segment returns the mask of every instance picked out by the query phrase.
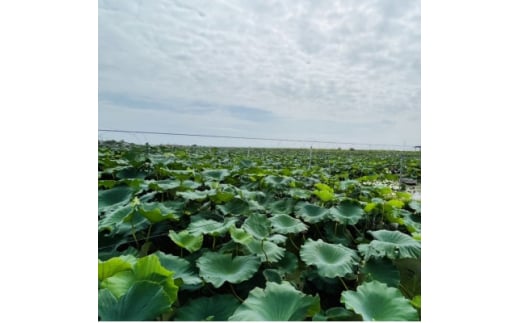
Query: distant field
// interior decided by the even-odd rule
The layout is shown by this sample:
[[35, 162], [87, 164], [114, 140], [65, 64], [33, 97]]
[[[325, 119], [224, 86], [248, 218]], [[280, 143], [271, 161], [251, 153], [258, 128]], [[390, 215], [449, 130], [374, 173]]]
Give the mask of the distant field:
[[[265, 321], [308, 320], [420, 320], [421, 203], [416, 198], [421, 182], [421, 152], [342, 150], [184, 147], [137, 145], [111, 142], [100, 143], [98, 153], [98, 259], [99, 319], [104, 320], [219, 320]], [[401, 183], [404, 179], [418, 186], [407, 186]]]

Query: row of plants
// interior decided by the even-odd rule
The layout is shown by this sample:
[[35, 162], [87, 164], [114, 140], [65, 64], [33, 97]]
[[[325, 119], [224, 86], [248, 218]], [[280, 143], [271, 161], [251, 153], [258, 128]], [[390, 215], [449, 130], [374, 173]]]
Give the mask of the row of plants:
[[420, 265], [421, 245], [420, 202], [394, 185], [399, 178], [395, 170], [397, 164], [400, 174], [420, 181], [420, 154], [412, 152], [314, 150], [311, 158], [308, 150], [255, 149], [155, 146], [141, 146], [122, 143], [99, 145], [98, 186], [98, 259], [99, 320], [179, 320], [184, 321], [219, 320], [278, 320], [420, 320]]

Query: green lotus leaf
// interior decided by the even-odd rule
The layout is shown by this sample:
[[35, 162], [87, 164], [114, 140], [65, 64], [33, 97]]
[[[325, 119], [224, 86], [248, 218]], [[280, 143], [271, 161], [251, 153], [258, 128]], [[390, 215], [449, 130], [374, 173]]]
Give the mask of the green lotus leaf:
[[304, 202], [301, 202], [296, 205], [295, 210], [295, 214], [300, 217], [305, 221], [309, 223], [317, 223], [325, 220], [329, 214], [329, 210], [325, 208], [320, 207], [316, 205]]
[[175, 162], [176, 161], [172, 158], [170, 158], [174, 156], [160, 155], [148, 155], [148, 158], [152, 164], [152, 165], [157, 166], [162, 165], [162, 166], [170, 164]]
[[195, 191], [179, 192], [175, 193], [180, 196], [186, 200], [191, 200], [202, 201], [206, 199], [207, 199], [209, 194], [214, 193], [214, 190], [207, 190], [203, 191]]
[[267, 239], [269, 239], [267, 240], [274, 243], [278, 245], [283, 244], [286, 242], [287, 238], [286, 236], [279, 234], [272, 234], [274, 235], [270, 235]]
[[135, 262], [136, 261], [134, 257], [124, 256], [116, 257], [110, 259], [106, 261], [98, 261], [98, 280], [101, 281], [116, 274], [117, 273], [122, 271], [131, 270]]
[[273, 202], [267, 203], [266, 207], [271, 213], [276, 214], [290, 214], [292, 213], [294, 209], [295, 202], [296, 201], [291, 198], [287, 198], [283, 199], [280, 199]]
[[269, 175], [265, 177], [264, 177], [262, 181], [263, 185], [264, 185], [269, 188], [280, 189], [287, 188], [291, 186], [295, 181], [292, 177], [282, 176]]
[[148, 184], [144, 179], [138, 178], [131, 178], [133, 179], [128, 178], [127, 179], [123, 179], [119, 180], [119, 183], [122, 183], [134, 189], [134, 191], [144, 190], [148, 190]]
[[344, 200], [337, 206], [330, 209], [330, 215], [332, 219], [336, 221], [344, 224], [353, 225], [357, 224], [358, 221], [363, 218], [364, 214], [364, 210], [357, 204], [348, 200]]
[[342, 244], [346, 246], [350, 245], [355, 242], [353, 237], [351, 233], [348, 229], [346, 224], [340, 224], [336, 222], [326, 222], [322, 227], [327, 238], [327, 242], [337, 244]]
[[335, 197], [334, 193], [330, 191], [326, 190], [316, 190], [312, 192], [321, 200], [321, 201], [326, 202], [333, 200]]
[[395, 223], [400, 225], [404, 224], [404, 221], [401, 216], [401, 212], [402, 210], [385, 205], [384, 210], [384, 215], [385, 219], [391, 223]]
[[114, 187], [117, 183], [117, 181], [115, 180], [98, 180], [98, 188], [103, 188], [110, 189]]
[[175, 318], [176, 321], [227, 321], [228, 319], [234, 312], [241, 303], [233, 296], [228, 294], [222, 294], [209, 297], [201, 297], [190, 301], [185, 305], [178, 308]]
[[244, 229], [238, 228], [237, 229], [234, 225], [229, 228], [229, 232], [231, 237], [233, 241], [240, 244], [245, 245], [252, 241], [253, 240], [253, 236], [245, 231]]
[[358, 178], [357, 177], [357, 181], [361, 182], [362, 183], [368, 183], [373, 182], [378, 180], [379, 175], [375, 174], [374, 175], [370, 175], [362, 176]]
[[335, 198], [334, 191], [331, 187], [323, 183], [318, 183], [314, 186], [318, 189], [312, 192], [314, 194], [319, 197], [321, 201], [326, 202], [333, 200]]
[[282, 278], [279, 272], [280, 271], [278, 271], [274, 269], [265, 269], [263, 272], [263, 276], [265, 277], [266, 281], [274, 282], [280, 284], [282, 283]]
[[127, 293], [131, 286], [140, 281], [152, 281], [160, 284], [172, 302], [176, 300], [178, 288], [173, 279], [173, 273], [162, 266], [157, 256], [153, 254], [148, 256], [138, 259], [131, 270], [120, 271], [113, 275], [101, 281], [100, 287], [108, 289], [117, 299]]
[[[150, 192], [143, 195], [138, 198], [141, 203], [145, 203], [152, 202], [152, 201], [155, 197], [157, 194], [157, 192], [153, 191]], [[170, 202], [169, 200], [168, 204]], [[168, 202], [163, 202], [166, 203]]]
[[231, 321], [303, 321], [306, 317], [311, 317], [320, 310], [319, 297], [307, 295], [297, 290], [287, 282], [283, 282], [279, 284], [267, 281], [265, 290], [257, 287], [252, 290], [246, 300], [240, 305], [229, 319]]
[[245, 247], [252, 253], [258, 256], [263, 261], [276, 262], [282, 258], [285, 252], [285, 249], [276, 245], [275, 243], [265, 240], [261, 241], [257, 240], [251, 240]]
[[148, 184], [148, 188], [155, 191], [165, 191], [175, 189], [179, 187], [180, 187], [181, 183], [179, 180], [174, 180], [169, 179], [165, 180], [151, 181]]
[[297, 256], [290, 252], [285, 252], [283, 257], [276, 263], [277, 269], [280, 274], [292, 273], [296, 271], [298, 267], [298, 260]]
[[378, 204], [382, 204], [381, 205], [385, 203], [385, 200], [381, 198], [377, 197], [375, 197], [371, 199], [371, 202]]
[[[179, 200], [175, 201], [167, 201], [161, 202], [163, 209], [164, 207], [165, 212], [171, 212], [176, 215], [179, 216], [183, 214], [187, 201]], [[142, 197], [141, 200], [143, 200]]]
[[120, 298], [122, 296], [127, 293], [131, 286], [136, 282], [135, 275], [132, 271], [120, 271], [110, 276], [105, 278], [100, 284], [100, 288], [109, 290], [116, 298]]
[[156, 254], [152, 254], [145, 257], [138, 259], [134, 267], [135, 280], [137, 281], [144, 280], [153, 281], [161, 284], [167, 294], [173, 302], [177, 299], [177, 294], [179, 287], [175, 283], [173, 279], [174, 273], [168, 270], [162, 266], [160, 261]]
[[409, 207], [415, 211], [417, 213], [421, 213], [421, 202], [416, 200], [414, 200], [409, 203]]
[[196, 260], [196, 264], [200, 271], [200, 274], [203, 279], [212, 284], [217, 288], [221, 287], [226, 281], [236, 284], [250, 279], [257, 271], [261, 263], [259, 258], [251, 255], [245, 256], [237, 256], [233, 258], [231, 254], [223, 254], [212, 252], [207, 252]]
[[178, 217], [175, 215], [173, 210], [167, 207], [161, 202], [152, 202], [150, 203], [145, 203], [139, 205], [138, 209], [141, 215], [146, 218], [152, 223], [156, 223], [167, 220], [178, 220]]
[[365, 283], [358, 286], [356, 292], [352, 291], [346, 291], [342, 292], [341, 301], [347, 309], [351, 309], [362, 316], [363, 320], [368, 321], [412, 321], [419, 320], [418, 313], [410, 303], [410, 301], [403, 296], [399, 290], [393, 287], [389, 287], [385, 284], [377, 281]]
[[401, 201], [409, 203], [412, 199], [412, 194], [408, 192], [395, 192], [396, 195]]
[[183, 283], [181, 290], [189, 285], [194, 286], [199, 286], [202, 282], [199, 276], [195, 272], [188, 260], [172, 255], [166, 254], [160, 251], [155, 253], [159, 259], [161, 263], [161, 265], [170, 271], [174, 272], [174, 279], [178, 278], [182, 279]]
[[348, 191], [350, 187], [354, 187], [359, 185], [359, 182], [355, 180], [346, 180], [339, 182], [339, 190], [342, 191]]
[[417, 296], [414, 296], [410, 303], [416, 308], [420, 309], [421, 307], [421, 296], [419, 295], [415, 295]]
[[258, 191], [250, 191], [246, 189], [241, 188], [237, 188], [237, 192], [242, 199], [251, 202], [252, 200], [257, 201], [261, 201], [265, 200], [266, 196], [264, 192]]
[[381, 196], [387, 198], [391, 197], [393, 195], [393, 191], [391, 187], [379, 185], [375, 187], [374, 186], [374, 191], [376, 191], [380, 197]]
[[185, 180], [181, 182], [180, 189], [193, 191], [194, 190], [198, 188], [203, 185], [201, 183], [189, 180]]
[[261, 178], [267, 175], [268, 171], [265, 169], [258, 167], [256, 165], [247, 169], [241, 170], [240, 173], [245, 174], [252, 175], [249, 177], [256, 181], [259, 178]]
[[221, 203], [229, 202], [230, 201], [234, 198], [235, 194], [234, 192], [219, 190], [217, 190], [215, 194], [209, 196], [211, 201], [212, 201], [218, 204]]
[[209, 169], [211, 170], [206, 170], [202, 172], [202, 175], [204, 179], [204, 181], [215, 181], [220, 182], [230, 175], [230, 172], [226, 169]]
[[246, 159], [244, 160], [240, 160], [238, 166], [239, 169], [246, 169], [255, 166], [256, 164], [255, 162], [251, 160]]
[[133, 284], [125, 295], [118, 299], [107, 289], [99, 290], [98, 309], [98, 313], [101, 320], [106, 321], [152, 321], [158, 316], [170, 310], [172, 302], [160, 284], [149, 281], [141, 281]]
[[262, 214], [255, 213], [248, 217], [243, 224], [242, 228], [255, 237], [261, 239], [267, 237], [270, 233], [270, 223], [266, 216]]
[[386, 284], [391, 287], [398, 287], [400, 283], [400, 273], [398, 268], [394, 265], [392, 261], [386, 258], [379, 259], [371, 259], [365, 263], [365, 264], [361, 269], [361, 273], [363, 273], [365, 277], [364, 281], [371, 281], [376, 280]]
[[408, 232], [413, 233], [420, 233], [421, 231], [421, 218], [419, 214], [415, 214], [403, 209], [399, 210], [399, 211], [402, 218], [402, 224], [406, 226]]
[[369, 204], [368, 202], [364, 208], [364, 211], [368, 213], [377, 208], [379, 204], [375, 202], [369, 202]]
[[204, 234], [208, 234], [212, 236], [221, 236], [228, 232], [229, 228], [238, 220], [235, 218], [227, 218], [222, 222], [218, 222], [214, 220], [210, 219], [202, 219], [191, 222], [187, 229], [191, 234], [195, 235]]
[[139, 170], [134, 167], [130, 166], [131, 167], [124, 167], [120, 170], [115, 173], [116, 177], [119, 179], [136, 179], [136, 178], [140, 179], [144, 179], [147, 175], [148, 174], [144, 171]]
[[393, 199], [392, 200], [386, 201], [385, 204], [386, 205], [399, 209], [403, 207], [405, 203], [399, 200]]
[[240, 215], [247, 214], [249, 210], [249, 203], [239, 198], [234, 198], [231, 200], [223, 205], [218, 205], [217, 208], [220, 211], [225, 215]]
[[332, 188], [326, 184], [322, 183], [319, 183], [315, 184], [315, 187], [319, 190], [324, 191], [328, 191], [333, 193], [334, 192], [333, 188]]
[[[134, 210], [131, 205], [126, 205], [110, 211], [106, 213], [104, 217], [98, 222], [98, 231], [107, 230], [111, 232], [115, 230], [116, 226], [122, 224], [124, 219], [130, 215]], [[130, 225], [127, 229], [131, 229]]]
[[133, 195], [134, 191], [131, 187], [125, 186], [119, 186], [106, 190], [98, 191], [98, 212], [101, 212], [129, 203]]
[[264, 213], [265, 209], [266, 210], [264, 206], [262, 205], [257, 201], [253, 200], [249, 200], [249, 211], [252, 212], [257, 212]]
[[184, 181], [194, 176], [194, 172], [191, 170], [173, 170], [175, 171], [171, 171], [171, 173], [173, 176], [175, 178], [181, 181]]
[[331, 244], [324, 242], [320, 239], [316, 241], [308, 239], [300, 250], [300, 258], [308, 265], [315, 265], [320, 276], [331, 278], [336, 277], [344, 277], [345, 275], [354, 273], [359, 261], [359, 257], [356, 251], [344, 246], [337, 244]]
[[411, 298], [415, 295], [421, 295], [421, 259], [414, 259], [408, 258], [406, 259], [400, 259], [394, 260], [395, 266], [399, 269], [400, 273], [400, 288], [404, 293], [408, 293], [406, 297]]
[[375, 258], [387, 257], [390, 259], [396, 259], [411, 258], [416, 259], [421, 257], [421, 246], [420, 242], [405, 234], [398, 231], [379, 230], [377, 231], [369, 231], [370, 233], [375, 239], [368, 244], [362, 244], [358, 245], [358, 248], [365, 257], [366, 259]]
[[268, 219], [271, 223], [272, 228], [273, 226], [273, 231], [279, 233], [283, 234], [296, 233], [302, 232], [307, 230], [308, 226], [303, 223], [299, 220], [285, 214], [277, 214]]
[[198, 250], [202, 247], [203, 241], [203, 234], [193, 235], [189, 233], [191, 232], [184, 230], [178, 233], [172, 230], [170, 230], [168, 235], [173, 242], [178, 246], [187, 250], [192, 253]]
[[292, 198], [301, 200], [305, 200], [311, 197], [311, 192], [307, 190], [303, 189], [295, 188], [291, 188], [288, 193]]
[[315, 315], [312, 319], [314, 321], [360, 321], [357, 319], [358, 315], [357, 314], [343, 307], [333, 307], [328, 309], [324, 312], [325, 313], [321, 312]]

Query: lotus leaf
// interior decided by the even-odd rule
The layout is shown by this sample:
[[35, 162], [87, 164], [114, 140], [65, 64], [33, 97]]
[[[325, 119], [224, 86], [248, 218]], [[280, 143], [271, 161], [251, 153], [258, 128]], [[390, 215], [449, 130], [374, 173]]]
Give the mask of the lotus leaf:
[[255, 237], [261, 239], [267, 237], [270, 233], [270, 223], [266, 216], [262, 214], [255, 213], [248, 217], [245, 221], [242, 228]]
[[202, 247], [203, 239], [203, 235], [201, 234], [192, 235], [189, 231], [185, 230], [178, 233], [172, 230], [170, 230], [168, 235], [176, 245], [187, 250], [192, 253], [198, 250]]
[[160, 284], [149, 281], [140, 281], [131, 286], [126, 294], [118, 299], [107, 289], [103, 289], [99, 291], [98, 309], [99, 316], [101, 320], [114, 321], [152, 321], [158, 316], [169, 310], [172, 303], [166, 292]]
[[329, 214], [329, 210], [325, 208], [320, 207], [316, 205], [304, 202], [301, 202], [296, 205], [295, 210], [296, 215], [300, 217], [305, 221], [309, 223], [318, 223], [325, 220]]
[[249, 251], [254, 254], [261, 258], [262, 261], [276, 262], [282, 258], [284, 254], [285, 250], [284, 248], [278, 246], [274, 243], [266, 240], [261, 241], [257, 240], [251, 240], [246, 246]]
[[359, 257], [356, 251], [344, 246], [337, 244], [331, 244], [324, 242], [320, 239], [316, 241], [308, 239], [302, 247], [300, 251], [301, 259], [308, 265], [314, 265], [317, 267], [319, 275], [330, 278], [337, 277], [343, 277], [348, 274], [354, 273], [359, 261]]
[[126, 256], [122, 256], [116, 257], [110, 259], [106, 261], [98, 261], [98, 280], [101, 281], [116, 274], [117, 273], [122, 271], [131, 270], [136, 260], [132, 257]]
[[178, 217], [174, 214], [174, 210], [167, 207], [162, 203], [158, 202], [148, 203], [140, 204], [138, 209], [142, 216], [148, 219], [152, 223], [157, 223], [166, 220], [178, 220]]
[[98, 211], [101, 212], [129, 203], [133, 195], [134, 191], [133, 189], [127, 186], [118, 186], [107, 190], [103, 190], [98, 192]]
[[308, 226], [303, 223], [299, 220], [285, 214], [278, 214], [273, 216], [269, 220], [274, 232], [277, 232], [283, 234], [293, 233], [297, 233], [302, 232], [307, 230]]
[[248, 213], [249, 209], [249, 203], [239, 198], [234, 198], [228, 202], [224, 205], [218, 205], [217, 208], [220, 211], [225, 215], [242, 215]]
[[270, 188], [278, 189], [282, 189], [287, 188], [294, 183], [294, 179], [292, 177], [282, 176], [278, 176], [270, 175], [265, 177], [262, 181], [264, 185]]
[[214, 220], [208, 219], [202, 219], [191, 222], [187, 229], [190, 233], [194, 235], [203, 234], [209, 234], [212, 236], [220, 236], [226, 233], [229, 229], [237, 220], [236, 218], [228, 218], [223, 222], [218, 222]]
[[205, 181], [215, 181], [220, 182], [230, 175], [229, 171], [226, 169], [209, 169], [211, 170], [206, 170], [202, 172], [202, 175]]
[[295, 202], [296, 201], [291, 198], [284, 198], [286, 199], [281, 199], [267, 203], [266, 208], [274, 214], [290, 214], [292, 213], [294, 208]]
[[376, 280], [386, 284], [391, 287], [398, 287], [400, 283], [400, 273], [398, 268], [394, 265], [392, 261], [386, 258], [379, 259], [371, 259], [365, 263], [361, 270], [361, 271], [365, 276], [365, 281], [369, 281]]
[[190, 301], [185, 305], [178, 308], [175, 319], [178, 321], [227, 321], [228, 319], [234, 312], [240, 303], [234, 296], [227, 294], [221, 294], [209, 297], [201, 297]]
[[363, 218], [364, 214], [364, 210], [356, 203], [346, 200], [339, 203], [339, 205], [330, 209], [330, 216], [336, 221], [344, 224], [353, 225], [358, 224], [359, 220]]
[[161, 265], [170, 271], [174, 272], [174, 278], [181, 278], [183, 282], [181, 289], [184, 289], [187, 285], [196, 286], [201, 285], [202, 281], [198, 275], [192, 267], [189, 261], [185, 259], [173, 255], [169, 255], [160, 251], [155, 253], [159, 259], [161, 263]]
[[233, 241], [240, 244], [245, 245], [252, 241], [253, 240], [253, 236], [245, 231], [244, 229], [238, 228], [237, 229], [234, 225], [229, 228], [229, 232], [231, 237]]
[[319, 297], [307, 295], [297, 290], [287, 282], [283, 282], [279, 284], [267, 281], [265, 290], [257, 287], [252, 290], [246, 300], [237, 309], [229, 319], [231, 321], [302, 321], [306, 318], [312, 316], [320, 310]]
[[340, 302], [344, 303], [347, 309], [351, 309], [362, 316], [364, 321], [411, 321], [419, 319], [417, 312], [407, 299], [403, 296], [399, 290], [393, 287], [389, 287], [385, 284], [377, 281], [364, 283], [357, 287], [357, 291], [343, 291]]
[[208, 251], [197, 260], [197, 265], [200, 270], [200, 274], [203, 279], [212, 284], [217, 288], [221, 287], [226, 281], [233, 283], [239, 283], [250, 279], [257, 271], [260, 265], [260, 260], [258, 257], [250, 255], [246, 256], [237, 256], [233, 258], [231, 254], [222, 254]]
[[405, 234], [398, 231], [379, 230], [377, 231], [369, 231], [370, 233], [375, 239], [368, 244], [362, 244], [358, 245], [358, 248], [365, 257], [366, 259], [375, 258], [387, 257], [390, 259], [414, 258], [415, 259], [420, 258], [421, 254], [421, 247], [420, 242]]

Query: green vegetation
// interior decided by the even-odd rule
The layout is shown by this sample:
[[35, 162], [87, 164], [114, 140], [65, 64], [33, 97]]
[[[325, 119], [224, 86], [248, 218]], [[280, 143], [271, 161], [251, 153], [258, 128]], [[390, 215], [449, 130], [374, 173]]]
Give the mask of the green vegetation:
[[340, 150], [313, 150], [311, 162], [309, 151], [301, 149], [260, 149], [148, 146], [111, 142], [99, 145], [98, 184], [98, 305], [99, 320], [182, 320], [186, 321], [219, 320], [279, 320], [357, 321], [362, 320], [420, 320], [421, 206], [399, 183], [400, 176], [421, 182], [420, 152]]

